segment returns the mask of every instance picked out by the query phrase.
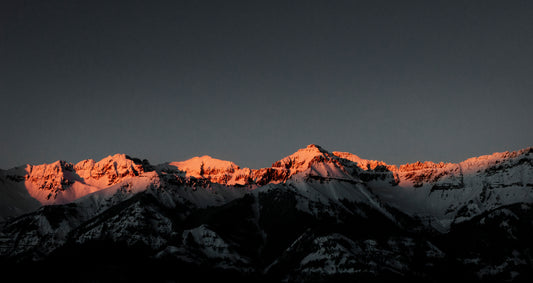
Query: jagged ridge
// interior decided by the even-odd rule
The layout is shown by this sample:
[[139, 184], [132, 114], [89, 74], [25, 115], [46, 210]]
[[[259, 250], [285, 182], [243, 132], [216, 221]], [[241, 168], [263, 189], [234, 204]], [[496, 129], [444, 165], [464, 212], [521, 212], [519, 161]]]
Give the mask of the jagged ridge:
[[[422, 162], [394, 167], [378, 161], [365, 160], [349, 153], [329, 152], [317, 145], [310, 145], [264, 169], [240, 168], [234, 163], [205, 156], [184, 161], [156, 165], [123, 155], [111, 156], [100, 161], [83, 161], [75, 165], [60, 161], [49, 165], [20, 167], [1, 172], [2, 185], [8, 191], [24, 190], [27, 181], [42, 195], [53, 193], [46, 201], [64, 201], [71, 197], [75, 200], [62, 205], [42, 206], [37, 210], [6, 222], [0, 235], [0, 257], [16, 261], [49, 260], [76, 255], [87, 257], [92, 265], [101, 260], [98, 254], [120, 246], [139, 254], [155, 260], [193, 267], [204, 266], [210, 271], [231, 270], [242, 275], [265, 274], [276, 280], [302, 281], [347, 279], [436, 278], [451, 279], [437, 270], [461, 267], [461, 275], [467, 274], [473, 278], [529, 278], [533, 272], [527, 268], [531, 250], [529, 238], [533, 216], [532, 148], [510, 153], [499, 153], [467, 160], [458, 164]], [[497, 257], [485, 248], [464, 252], [465, 247], [456, 248], [452, 243], [464, 236], [472, 237], [480, 229], [500, 231], [496, 240], [481, 233], [484, 243], [495, 241], [521, 249], [497, 248]], [[468, 229], [469, 222], [478, 226], [474, 232]], [[119, 262], [132, 263], [131, 259], [120, 257]]]

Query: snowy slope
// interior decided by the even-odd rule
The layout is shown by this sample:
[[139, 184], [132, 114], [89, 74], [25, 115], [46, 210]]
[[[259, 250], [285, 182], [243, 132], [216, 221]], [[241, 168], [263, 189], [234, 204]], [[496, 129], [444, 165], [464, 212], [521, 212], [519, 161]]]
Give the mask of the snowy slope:
[[[255, 169], [241, 168], [234, 163], [205, 156], [153, 166], [122, 154], [107, 157], [99, 161], [86, 160], [73, 164], [63, 161], [40, 165], [28, 165], [0, 172], [0, 186], [3, 204], [0, 215], [1, 219], [31, 211], [42, 205], [68, 203], [98, 191], [116, 190], [118, 184], [127, 182], [127, 186], [135, 192], [145, 189], [143, 177], [147, 170], [157, 172], [157, 177], [172, 185], [181, 184], [204, 187], [207, 194], [183, 192], [183, 197], [200, 206], [219, 205], [243, 195], [242, 187], [247, 190], [256, 189], [269, 184], [289, 183], [296, 188], [302, 187], [303, 194], [310, 193], [309, 198], [318, 200], [317, 196], [308, 187], [311, 179], [327, 181], [326, 188], [318, 195], [345, 194], [348, 199], [364, 191], [367, 199], [373, 202], [377, 195], [381, 201], [410, 214], [437, 221], [431, 224], [446, 230], [451, 223], [463, 220], [500, 205], [531, 200], [533, 183], [530, 148], [515, 152], [506, 152], [472, 158], [458, 164], [425, 162], [395, 166], [379, 161], [363, 159], [351, 153], [339, 152], [330, 153], [319, 146], [312, 144], [276, 162], [269, 168]], [[362, 188], [371, 188], [371, 193]], [[345, 189], [346, 185], [355, 189]], [[333, 200], [339, 197], [332, 195]]]
[[[172, 218], [186, 216], [194, 209], [224, 204], [232, 200], [243, 196], [249, 190], [240, 187], [236, 188], [227, 187], [222, 185], [156, 171], [142, 173], [135, 177], [125, 177], [118, 183], [85, 196], [63, 205], [45, 206], [33, 212], [8, 222], [3, 229], [4, 233], [21, 236], [16, 237], [16, 241], [8, 244], [13, 247], [7, 252], [11, 256], [23, 256], [38, 259], [46, 255], [65, 244], [69, 238], [80, 244], [96, 239], [106, 238], [115, 241], [124, 241], [128, 246], [140, 243], [149, 245], [155, 249], [166, 244], [166, 240], [172, 231]], [[168, 209], [180, 211], [180, 213], [172, 215], [165, 214]], [[134, 232], [139, 230], [152, 232], [147, 234]]]
[[375, 194], [379, 196], [381, 200], [407, 213], [424, 218], [436, 228], [447, 230], [451, 224], [469, 219], [486, 211], [505, 205], [522, 202], [533, 202], [533, 147], [518, 151], [498, 153], [468, 159], [457, 164], [447, 163], [420, 162], [398, 166], [383, 165], [378, 171], [367, 170], [367, 176], [375, 174], [374, 178], [369, 178], [368, 185]]
[[[28, 165], [4, 171], [0, 175], [0, 182], [1, 188], [5, 195], [2, 199], [10, 198], [14, 201], [11, 205], [15, 207], [20, 207], [21, 211], [27, 211], [31, 208], [39, 207], [35, 203], [45, 205], [69, 203], [84, 196], [111, 186], [118, 183], [127, 178], [135, 177], [144, 172], [142, 166], [133, 162], [123, 154], [117, 154], [105, 158], [97, 163], [92, 160], [84, 160], [75, 165], [64, 161], [57, 161], [51, 164], [33, 165]], [[8, 214], [1, 213], [1, 217], [16, 216], [16, 213]]]
[[19, 167], [8, 170], [0, 170], [0, 223], [7, 218], [17, 216], [34, 210], [40, 207], [41, 203], [32, 197], [29, 193], [24, 184], [24, 175], [26, 174], [25, 167]]
[[[98, 161], [86, 160], [74, 165], [63, 161], [34, 166], [30, 165], [0, 171], [1, 200], [7, 215], [31, 212], [7, 220], [0, 231], [0, 258], [15, 261], [45, 260], [63, 254], [81, 261], [85, 252], [94, 250], [88, 263], [93, 267], [109, 247], [125, 247], [156, 262], [186, 267], [180, 270], [186, 273], [189, 266], [197, 266], [208, 271], [223, 270], [246, 276], [268, 275], [275, 281], [387, 280], [401, 278], [455, 278], [441, 271], [459, 268], [459, 274], [488, 279], [533, 278], [529, 259], [533, 257], [530, 236], [533, 229], [533, 148], [472, 158], [458, 164], [422, 162], [397, 166], [378, 161], [363, 159], [350, 153], [330, 152], [316, 145], [310, 145], [276, 162], [269, 168], [255, 169], [241, 168], [234, 163], [205, 156], [157, 165], [119, 154]], [[127, 265], [132, 264], [127, 257], [122, 259]]]

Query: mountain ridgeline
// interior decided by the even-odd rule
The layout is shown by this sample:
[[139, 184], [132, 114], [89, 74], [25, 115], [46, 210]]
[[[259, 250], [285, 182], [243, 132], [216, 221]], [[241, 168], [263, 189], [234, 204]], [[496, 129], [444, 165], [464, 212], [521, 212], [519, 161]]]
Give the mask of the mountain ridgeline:
[[446, 282], [459, 279], [477, 281], [533, 281], [533, 148], [471, 158], [459, 163], [420, 162], [398, 166], [361, 158], [351, 153], [328, 151], [316, 145], [309, 145], [265, 168], [259, 169], [241, 168], [234, 163], [205, 156], [157, 165], [120, 153], [98, 161], [86, 160], [74, 164], [63, 161], [40, 165], [28, 165], [0, 171], [0, 255], [2, 272], [24, 280], [47, 279], [62, 282], [106, 282], [129, 281], [153, 282], [192, 281], [213, 279], [303, 282], [357, 281], [423, 281]]

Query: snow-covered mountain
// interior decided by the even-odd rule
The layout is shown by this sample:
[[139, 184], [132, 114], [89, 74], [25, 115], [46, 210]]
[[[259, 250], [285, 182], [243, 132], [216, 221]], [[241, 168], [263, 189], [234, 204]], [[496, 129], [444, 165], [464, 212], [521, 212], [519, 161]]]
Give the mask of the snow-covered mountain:
[[[74, 164], [62, 161], [36, 166], [29, 165], [0, 171], [1, 215], [5, 221], [0, 236], [0, 254], [5, 262], [17, 268], [36, 261], [44, 268], [61, 262], [79, 273], [82, 265], [65, 263], [64, 259], [73, 257], [82, 263], [100, 266], [102, 274], [115, 273], [106, 268], [117, 264], [121, 267], [139, 264], [139, 277], [145, 264], [159, 270], [160, 280], [177, 277], [181, 280], [198, 271], [207, 270], [212, 274], [234, 278], [300, 281], [418, 279], [423, 280], [437, 276], [443, 281], [455, 279], [444, 269], [455, 268], [458, 275], [474, 279], [515, 280], [533, 278], [531, 236], [533, 232], [533, 148], [472, 158], [456, 164], [425, 162], [397, 166], [362, 158], [350, 153], [330, 152], [317, 145], [310, 145], [276, 162], [269, 168], [256, 169], [242, 168], [234, 163], [205, 156], [157, 165], [121, 154], [110, 156], [98, 162], [87, 160]], [[493, 250], [454, 243], [462, 237], [483, 239], [482, 245], [497, 245]], [[165, 266], [182, 265], [181, 275], [169, 273]]]
[[69, 203], [89, 194], [105, 189], [116, 184], [143, 174], [144, 170], [141, 164], [136, 163], [123, 154], [118, 154], [104, 158], [98, 162], [91, 160], [84, 160], [74, 165], [65, 161], [59, 161], [49, 164], [23, 166], [0, 172], [0, 184], [2, 191], [5, 195], [17, 195], [16, 199], [10, 198], [1, 204], [5, 212], [0, 215], [0, 219], [11, 216], [15, 216], [23, 212], [28, 212], [36, 208], [40, 205], [61, 204]]
[[486, 211], [505, 205], [523, 202], [533, 202], [533, 147], [517, 151], [497, 153], [468, 159], [457, 164], [447, 163], [420, 162], [398, 166], [388, 165], [382, 162], [363, 160], [353, 154], [333, 152], [338, 156], [358, 163], [367, 169], [363, 178], [372, 192], [379, 196], [381, 200], [411, 215], [422, 217], [436, 228], [447, 230], [451, 224], [467, 220]]

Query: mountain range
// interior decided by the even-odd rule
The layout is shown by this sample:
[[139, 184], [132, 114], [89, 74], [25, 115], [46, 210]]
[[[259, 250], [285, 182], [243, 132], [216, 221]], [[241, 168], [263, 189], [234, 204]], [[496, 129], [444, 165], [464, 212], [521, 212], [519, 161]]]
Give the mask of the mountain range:
[[130, 281], [163, 282], [216, 279], [303, 282], [349, 281], [421, 281], [446, 282], [457, 279], [477, 281], [533, 281], [533, 147], [471, 158], [459, 163], [418, 162], [398, 166], [361, 158], [351, 153], [328, 151], [317, 145], [312, 144], [276, 162], [269, 168], [256, 169], [242, 168], [234, 163], [205, 156], [157, 165], [119, 153], [99, 161], [85, 160], [74, 164], [64, 161], [40, 165], [28, 165], [0, 171], [0, 256], [3, 273], [30, 280], [43, 278], [61, 282], [105, 282]]

